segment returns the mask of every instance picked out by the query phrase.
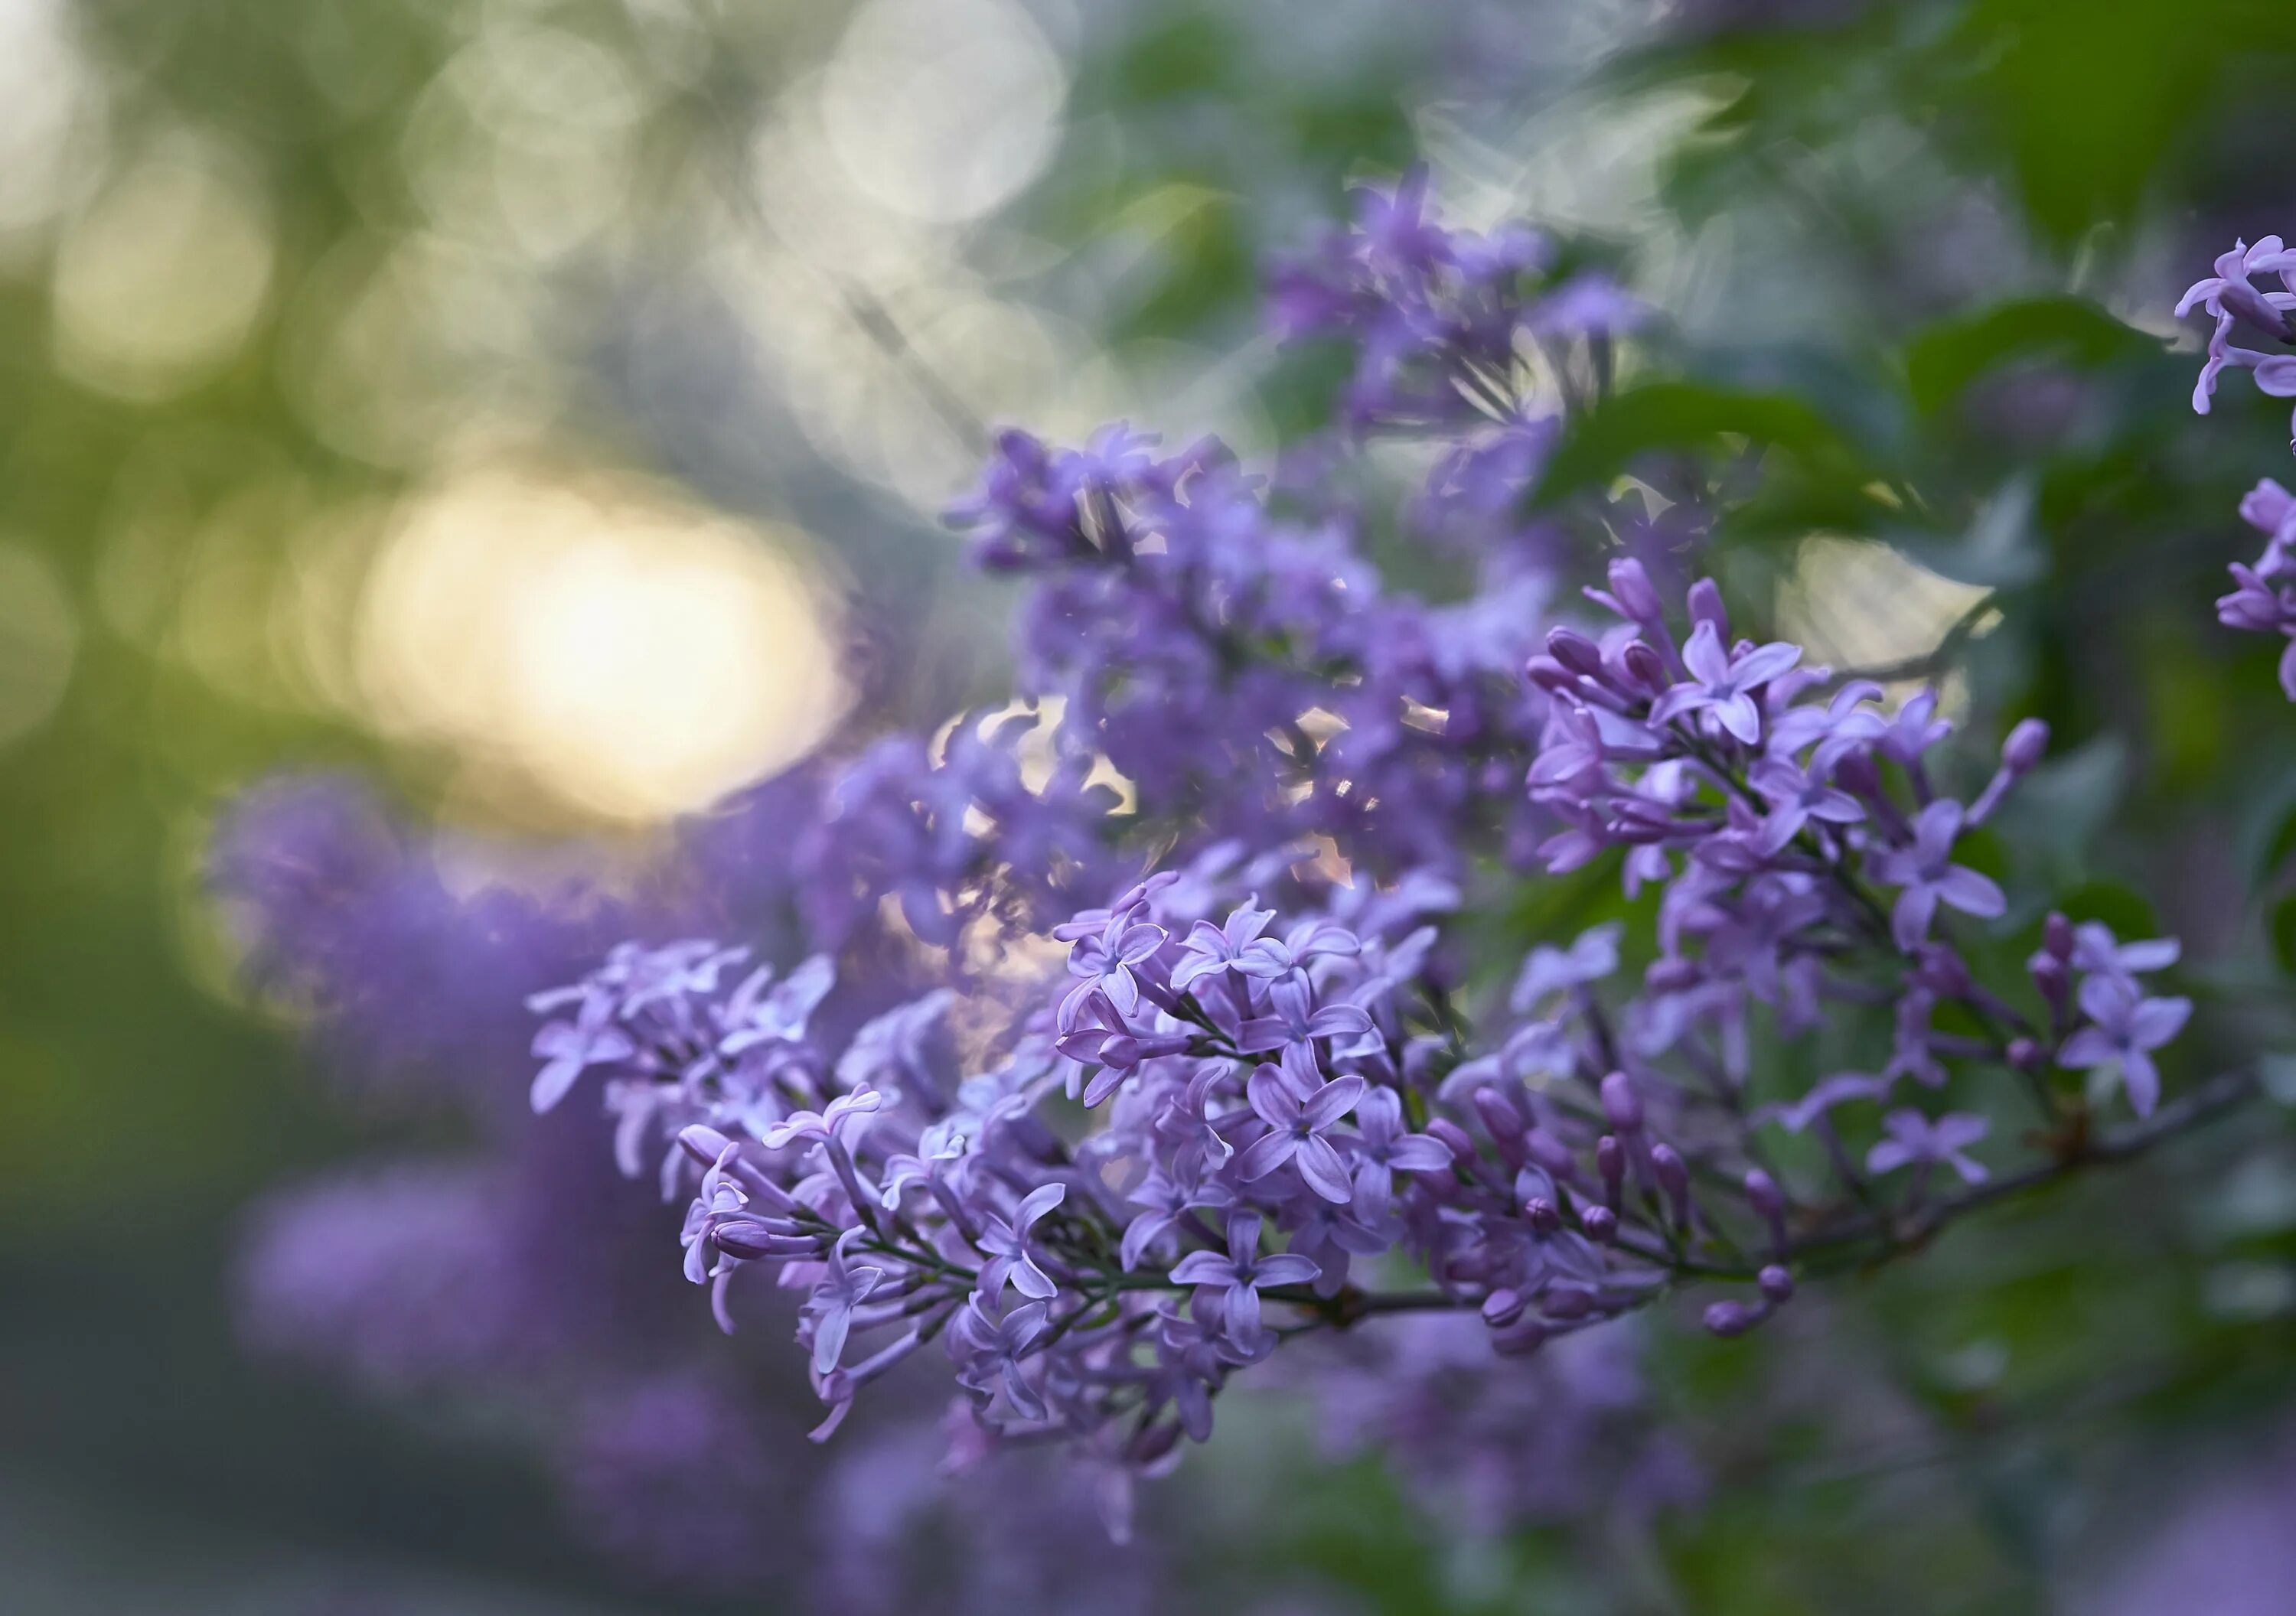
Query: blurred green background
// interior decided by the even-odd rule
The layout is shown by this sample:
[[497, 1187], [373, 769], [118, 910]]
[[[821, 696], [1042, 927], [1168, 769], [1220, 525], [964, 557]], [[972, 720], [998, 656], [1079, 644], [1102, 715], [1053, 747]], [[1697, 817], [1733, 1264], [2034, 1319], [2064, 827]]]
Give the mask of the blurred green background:
[[[1450, 211], [1477, 224], [1521, 214], [1615, 244], [1695, 383], [1600, 423], [1574, 474], [1610, 477], [1630, 453], [1750, 434], [1776, 448], [1763, 496], [1726, 534], [1728, 574], [1842, 662], [1920, 657], [1982, 591], [1999, 592], [1957, 677], [1980, 706], [2045, 712], [2067, 752], [2059, 886], [2124, 918], [2144, 889], [2218, 974], [2202, 983], [2280, 1035], [2273, 951], [2296, 764], [2266, 644], [2233, 644], [2210, 620], [2243, 486], [2284, 461], [2284, 418], [2243, 393], [2196, 424], [2166, 308], [2233, 235], [2294, 227], [2296, 12], [2274, 0], [1826, 4], [1293, 0], [0, 0], [0, 1610], [33, 1612], [675, 1610], [569, 1539], [519, 1441], [247, 1359], [234, 1343], [224, 1278], [242, 1205], [266, 1185], [372, 1143], [382, 1125], [324, 1087], [287, 1027], [246, 1002], [198, 871], [217, 804], [272, 768], [342, 763], [373, 771], [439, 822], [619, 848], [867, 715], [918, 722], [997, 689], [1001, 606], [936, 524], [991, 421], [1074, 437], [1112, 417], [1268, 451], [1301, 428], [1308, 394], [1275, 359], [1253, 306], [1260, 264], [1342, 207], [1342, 182], [1430, 158]], [[2296, 1159], [2276, 1113], [2172, 1162], [1959, 1234], [1921, 1267], [1828, 1302], [1824, 1353], [1867, 1353], [1905, 1388], [1902, 1418], [1854, 1432], [1701, 1345], [1661, 1365], [1669, 1396], [1722, 1458], [1709, 1511], [1644, 1537], [1590, 1530], [1460, 1552], [1412, 1523], [1367, 1469], [1316, 1480], [1283, 1551], [1362, 1590], [1365, 1609], [2117, 1611], [2112, 1553], [2252, 1475], [2287, 1476], [2277, 1419], [2296, 1305]]]

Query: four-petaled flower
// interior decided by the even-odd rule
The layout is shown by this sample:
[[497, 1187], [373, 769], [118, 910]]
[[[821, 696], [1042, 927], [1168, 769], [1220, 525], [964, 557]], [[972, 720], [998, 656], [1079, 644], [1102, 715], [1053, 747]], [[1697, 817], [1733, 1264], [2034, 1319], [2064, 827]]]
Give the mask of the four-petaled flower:
[[1397, 1172], [1438, 1171], [1451, 1164], [1451, 1149], [1432, 1136], [1407, 1131], [1400, 1098], [1391, 1090], [1378, 1087], [1365, 1093], [1357, 1102], [1356, 1118], [1358, 1137], [1356, 1143], [1355, 1198], [1367, 1219], [1383, 1215], [1392, 1200], [1394, 1176]]
[[1889, 1137], [1875, 1144], [1868, 1153], [1866, 1165], [1873, 1173], [1885, 1173], [1918, 1163], [1950, 1164], [1966, 1183], [1975, 1184], [1987, 1179], [1987, 1169], [1964, 1154], [1967, 1147], [1985, 1137], [1990, 1127], [1985, 1118], [1968, 1113], [1951, 1113], [1932, 1121], [1919, 1111], [1909, 1107], [1892, 1112], [1882, 1120]]
[[823, 1274], [813, 1287], [806, 1308], [813, 1328], [812, 1367], [816, 1375], [827, 1375], [837, 1367], [849, 1337], [856, 1308], [871, 1295], [885, 1272], [881, 1267], [851, 1265], [847, 1255], [850, 1245], [865, 1232], [857, 1227], [847, 1229], [829, 1253]]
[[1046, 1302], [1058, 1294], [1058, 1285], [1037, 1264], [1027, 1246], [1029, 1229], [1064, 1200], [1065, 1185], [1055, 1182], [1038, 1187], [1021, 1201], [1016, 1220], [1011, 1223], [996, 1213], [984, 1213], [980, 1218], [981, 1231], [974, 1245], [990, 1258], [980, 1270], [979, 1289], [992, 1302], [1000, 1302], [1007, 1281], [1027, 1299]]
[[1057, 1011], [1057, 1027], [1063, 1034], [1073, 1029], [1095, 995], [1104, 997], [1119, 1016], [1129, 1017], [1137, 1012], [1142, 998], [1134, 968], [1152, 958], [1164, 944], [1168, 935], [1163, 927], [1136, 919], [1137, 910], [1125, 910], [1111, 916], [1099, 932], [1077, 938], [1069, 960], [1069, 971], [1078, 979], [1062, 1000]]
[[1249, 903], [1234, 910], [1221, 926], [1202, 919], [1195, 922], [1185, 941], [1185, 954], [1171, 974], [1171, 987], [1175, 992], [1185, 992], [1200, 980], [1231, 971], [1248, 978], [1274, 978], [1288, 973], [1294, 966], [1289, 952], [1280, 942], [1259, 935], [1274, 918], [1274, 911], [1252, 909]]
[[584, 999], [574, 1020], [551, 1022], [537, 1031], [530, 1052], [546, 1062], [531, 1082], [529, 1099], [533, 1111], [544, 1114], [555, 1106], [587, 1066], [626, 1059], [637, 1052], [635, 1041], [611, 1020], [613, 1007], [611, 1000], [594, 997]]
[[1784, 641], [1742, 647], [1733, 652], [1725, 651], [1712, 621], [1701, 621], [1685, 645], [1682, 655], [1692, 679], [1675, 685], [1652, 706], [1652, 722], [1662, 722], [1692, 712], [1710, 711], [1718, 725], [1738, 740], [1751, 746], [1760, 738], [1762, 713], [1752, 692], [1792, 669], [1801, 658], [1801, 648]]
[[1261, 1286], [1308, 1284], [1318, 1277], [1320, 1267], [1308, 1258], [1290, 1253], [1259, 1255], [1258, 1250], [1261, 1220], [1256, 1212], [1231, 1212], [1226, 1222], [1227, 1253], [1199, 1251], [1189, 1253], [1171, 1272], [1172, 1282], [1219, 1292], [1221, 1316], [1229, 1339], [1240, 1348], [1256, 1351], [1261, 1341]]
[[2174, 1040], [2189, 1016], [2193, 1002], [2185, 997], [2145, 998], [2137, 985], [2122, 975], [2101, 973], [2088, 976], [2082, 983], [2078, 1002], [2091, 1022], [2067, 1037], [2058, 1055], [2058, 1064], [2070, 1069], [2116, 1066], [2132, 1107], [2141, 1116], [2150, 1115], [2159, 1099], [2159, 1073], [2150, 1052]]
[[1309, 1188], [1324, 1199], [1344, 1204], [1354, 1193], [1344, 1161], [1326, 1135], [1362, 1098], [1366, 1085], [1361, 1076], [1349, 1075], [1332, 1080], [1302, 1102], [1278, 1068], [1262, 1065], [1248, 1082], [1247, 1094], [1252, 1110], [1269, 1130], [1242, 1152], [1237, 1169], [1246, 1181], [1258, 1181], [1287, 1163], [1294, 1163]]
[[1874, 869], [1878, 879], [1902, 887], [1891, 914], [1891, 932], [1898, 947], [1910, 952], [1926, 940], [1939, 902], [1980, 918], [1996, 918], [2006, 911], [2006, 900], [1997, 884], [1974, 870], [1949, 861], [1962, 825], [1964, 811], [1958, 803], [1942, 798], [1924, 807], [1915, 822], [1914, 845], [1909, 849], [1886, 851], [1874, 856]]

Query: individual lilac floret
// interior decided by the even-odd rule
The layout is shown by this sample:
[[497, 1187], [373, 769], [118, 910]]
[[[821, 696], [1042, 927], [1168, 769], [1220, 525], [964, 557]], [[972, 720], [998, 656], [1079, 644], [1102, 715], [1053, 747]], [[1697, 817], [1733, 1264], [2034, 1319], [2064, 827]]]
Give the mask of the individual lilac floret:
[[1986, 1168], [1965, 1154], [1967, 1148], [1985, 1137], [1990, 1127], [1985, 1118], [1968, 1113], [1950, 1113], [1933, 1121], [1911, 1107], [1891, 1112], [1882, 1120], [1888, 1137], [1873, 1146], [1866, 1157], [1867, 1170], [1880, 1175], [1921, 1163], [1949, 1164], [1967, 1184], [1981, 1183], [1988, 1176]]
[[2066, 1039], [2058, 1054], [2058, 1064], [2068, 1068], [2115, 1072], [2133, 1109], [2141, 1116], [2149, 1116], [2158, 1104], [2160, 1077], [2151, 1052], [2175, 1040], [2191, 1014], [2192, 1001], [2185, 997], [2148, 998], [2126, 975], [2099, 973], [2083, 982], [2078, 1001], [2090, 1022]]
[[1263, 1345], [1261, 1287], [1308, 1284], [1320, 1273], [1317, 1263], [1294, 1253], [1258, 1254], [1261, 1220], [1257, 1213], [1234, 1212], [1226, 1219], [1226, 1254], [1205, 1251], [1193, 1252], [1173, 1269], [1171, 1277], [1175, 1284], [1193, 1285], [1215, 1294], [1227, 1337], [1242, 1351], [1256, 1351]]
[[2228, 627], [2255, 633], [2279, 633], [2291, 639], [2279, 664], [2279, 680], [2284, 695], [2296, 701], [2296, 501], [2277, 481], [2264, 479], [2243, 500], [2240, 510], [2243, 518], [2269, 535], [2266, 550], [2253, 565], [2234, 563], [2229, 567], [2237, 588], [2217, 600], [2219, 621]]
[[1927, 938], [1939, 902], [1980, 918], [1996, 918], [2006, 912], [2006, 897], [1990, 878], [1949, 861], [1963, 824], [1964, 812], [1960, 804], [1941, 798], [1924, 808], [1915, 822], [1912, 848], [1885, 852], [1874, 860], [1876, 878], [1902, 888], [1891, 912], [1892, 937], [1899, 948], [1911, 952]]
[[1342, 1204], [1352, 1199], [1354, 1190], [1344, 1162], [1330, 1137], [1365, 1090], [1363, 1078], [1352, 1075], [1333, 1079], [1303, 1102], [1276, 1067], [1263, 1065], [1248, 1081], [1248, 1101], [1268, 1131], [1244, 1149], [1238, 1160], [1238, 1172], [1246, 1182], [1259, 1180], [1287, 1163], [1292, 1164], [1308, 1187], [1325, 1200]]
[[1801, 658], [1801, 648], [1781, 641], [1725, 651], [1714, 622], [1699, 622], [1681, 652], [1691, 678], [1669, 690], [1652, 710], [1652, 722], [1663, 722], [1689, 713], [1710, 712], [1721, 729], [1745, 745], [1753, 745], [1760, 739], [1762, 710], [1755, 697], [1767, 684], [1792, 669]]
[[[2251, 247], [2242, 241], [2215, 261], [2215, 274], [2194, 283], [2178, 302], [2174, 314], [2180, 319], [2199, 306], [2215, 319], [2205, 362], [2192, 398], [2196, 412], [2208, 414], [2218, 374], [2226, 368], [2251, 369], [2259, 389], [2273, 396], [2296, 396], [2296, 357], [2271, 355], [2234, 346], [2229, 339], [2242, 319], [2282, 342], [2296, 341], [2296, 328], [2286, 311], [2296, 307], [2296, 254], [2286, 250], [2279, 236], [2265, 236]], [[2285, 290], [2260, 292], [2251, 283], [2253, 275], [2278, 273]]]

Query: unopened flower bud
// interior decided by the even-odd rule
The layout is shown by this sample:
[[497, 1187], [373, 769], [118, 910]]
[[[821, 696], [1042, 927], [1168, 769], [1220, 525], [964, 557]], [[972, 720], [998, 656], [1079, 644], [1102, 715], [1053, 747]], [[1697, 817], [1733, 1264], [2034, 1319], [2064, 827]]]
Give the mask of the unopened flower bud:
[[1687, 591], [1687, 605], [1693, 622], [1710, 624], [1725, 647], [1729, 645], [1729, 623], [1718, 584], [1710, 577], [1701, 577]]
[[1691, 1220], [1690, 1179], [1686, 1163], [1672, 1146], [1661, 1143], [1652, 1147], [1651, 1166], [1660, 1188], [1665, 1195], [1678, 1224], [1687, 1227]]
[[1581, 1208], [1579, 1216], [1582, 1228], [1588, 1237], [1600, 1244], [1608, 1244], [1615, 1239], [1618, 1228], [1618, 1216], [1607, 1207], [1600, 1205], [1587, 1205]]
[[1630, 558], [1613, 560], [1607, 570], [1610, 592], [1630, 619], [1642, 624], [1663, 619], [1663, 604], [1643, 564]]
[[1662, 692], [1670, 683], [1662, 661], [1656, 651], [1639, 639], [1628, 644], [1621, 655], [1621, 663], [1626, 673], [1638, 686], [1653, 694]]
[[1447, 1117], [1434, 1117], [1425, 1125], [1424, 1131], [1442, 1143], [1451, 1151], [1454, 1162], [1460, 1166], [1471, 1170], [1480, 1155], [1476, 1143], [1464, 1129]]
[[1529, 1298], [1520, 1292], [1512, 1288], [1504, 1287], [1494, 1291], [1485, 1297], [1480, 1308], [1481, 1316], [1487, 1325], [1496, 1327], [1512, 1324], [1521, 1316], [1528, 1305]]
[[2046, 753], [2050, 737], [2049, 725], [2037, 718], [2027, 718], [2013, 727], [2005, 740], [2001, 754], [2002, 768], [2013, 775], [2022, 775], [2036, 767]]
[[1487, 1085], [1474, 1090], [1471, 1103], [1503, 1160], [1510, 1169], [1520, 1170], [1528, 1159], [1522, 1137], [1525, 1125], [1522, 1117], [1507, 1098], [1494, 1087]]
[[1594, 1310], [1594, 1298], [1588, 1291], [1574, 1286], [1558, 1286], [1547, 1291], [1541, 1298], [1542, 1310], [1550, 1318], [1565, 1320], [1583, 1319]]
[[1551, 656], [1538, 655], [1527, 659], [1524, 671], [1527, 679], [1534, 685], [1552, 694], [1564, 695], [1575, 692], [1578, 687], [1577, 678], [1570, 670]]
[[1702, 1321], [1705, 1329], [1718, 1336], [1733, 1337], [1744, 1334], [1760, 1321], [1761, 1316], [1755, 1309], [1736, 1301], [1725, 1300], [1712, 1303], [1703, 1311]]
[[1550, 1236], [1561, 1231], [1562, 1224], [1560, 1213], [1552, 1203], [1543, 1198], [1535, 1197], [1528, 1201], [1524, 1208], [1525, 1219], [1536, 1233], [1543, 1236]]
[[714, 1166], [733, 1142], [727, 1136], [707, 1125], [697, 1123], [683, 1128], [677, 1136], [677, 1143], [689, 1157], [706, 1167]]
[[1774, 1263], [1764, 1267], [1758, 1275], [1757, 1283], [1763, 1295], [1774, 1305], [1783, 1305], [1794, 1295], [1795, 1285], [1790, 1271], [1783, 1265]]
[[1558, 663], [1573, 672], [1599, 681], [1606, 678], [1607, 670], [1603, 667], [1600, 646], [1586, 635], [1570, 628], [1559, 626], [1550, 631], [1546, 641], [1547, 651]]
[[1627, 1074], [1621, 1071], [1613, 1071], [1603, 1079], [1600, 1087], [1600, 1099], [1604, 1114], [1614, 1128], [1622, 1133], [1633, 1133], [1642, 1127], [1644, 1117], [1642, 1103]]
[[2005, 1051], [2008, 1064], [2014, 1069], [2023, 1072], [2038, 1073], [2043, 1070], [2046, 1063], [2046, 1054], [2039, 1043], [2030, 1037], [2020, 1036], [2010, 1041]]
[[2068, 918], [2060, 911], [2053, 911], [2044, 919], [2043, 945], [2047, 953], [2060, 961], [2070, 961], [2075, 950], [2075, 928]]
[[1598, 1171], [1604, 1185], [1606, 1204], [1614, 1212], [1620, 1197], [1625, 1171], [1625, 1151], [1619, 1139], [1605, 1134], [1597, 1142], [1595, 1154]]

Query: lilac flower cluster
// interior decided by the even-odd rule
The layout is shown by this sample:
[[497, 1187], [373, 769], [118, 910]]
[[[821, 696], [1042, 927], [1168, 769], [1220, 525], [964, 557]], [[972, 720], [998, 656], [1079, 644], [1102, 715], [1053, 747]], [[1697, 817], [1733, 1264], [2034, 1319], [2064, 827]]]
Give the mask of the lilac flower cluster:
[[[1800, 647], [1736, 630], [1718, 585], [1695, 573], [1703, 516], [1726, 497], [1693, 463], [1669, 510], [1589, 495], [1590, 532], [1522, 513], [1562, 423], [1610, 386], [1613, 345], [1642, 321], [1628, 296], [1529, 231], [1479, 236], [1435, 224], [1416, 175], [1277, 276], [1278, 324], [1356, 350], [1332, 457], [1380, 433], [1435, 437], [1434, 470], [1404, 503], [1406, 536], [1472, 554], [1475, 592], [1439, 603], [1398, 590], [1369, 559], [1364, 510], [1251, 477], [1214, 441], [1170, 453], [1119, 426], [1072, 450], [1007, 432], [957, 521], [982, 566], [1022, 578], [1013, 704], [822, 760], [689, 837], [639, 902], [554, 976], [572, 921], [553, 910], [517, 968], [467, 973], [540, 1020], [514, 1090], [595, 1155], [599, 1177], [481, 1174], [454, 1181], [476, 1220], [518, 1204], [521, 1242], [475, 1241], [467, 1271], [537, 1279], [616, 1246], [606, 1163], [685, 1206], [672, 1234], [723, 1329], [774, 1318], [798, 1338], [790, 1361], [857, 1457], [824, 1496], [893, 1496], [857, 1480], [890, 1453], [910, 1465], [954, 1386], [953, 1464], [1054, 1446], [1112, 1526], [1128, 1522], [1133, 1485], [1211, 1432], [1217, 1399], [1300, 1337], [1341, 1337], [1333, 1358], [1291, 1354], [1307, 1381], [1390, 1354], [1388, 1412], [1359, 1419], [1412, 1469], [1473, 1465], [1490, 1522], [1581, 1508], [1423, 1412], [1472, 1348], [1494, 1383], [1488, 1432], [1537, 1429], [1554, 1453], [1644, 1445], [1631, 1330], [1597, 1328], [1690, 1291], [1716, 1336], [1752, 1331], [1833, 1268], [1894, 1257], [2000, 1187], [2085, 1166], [2101, 1106], [2157, 1114], [2161, 1051], [2191, 1011], [2144, 983], [2177, 961], [2173, 942], [2127, 942], [2004, 889], [1990, 831], [2048, 741], [2028, 719], [1972, 774], [1934, 689], [1899, 694], [1808, 665]], [[579, 1494], [662, 1493], [656, 1430], [767, 1417], [668, 1352], [649, 1381], [592, 1395]], [[360, 1311], [316, 1245], [297, 1262], [291, 1233], [274, 1243], [319, 1336]], [[1521, 925], [1522, 901], [1565, 881], [1630, 915], [1558, 937]], [[325, 936], [309, 880], [234, 856], [257, 907]], [[266, 954], [312, 962], [315, 1003], [365, 1006], [364, 948]], [[1694, 1466], [1654, 1441], [1646, 1476], [1652, 1500], [1689, 1497]], [[712, 1432], [689, 1444], [696, 1465], [750, 1472], [753, 1446]], [[330, 1237], [397, 1292], [414, 1264]], [[384, 965], [371, 1000], [377, 1023], [419, 993]], [[2007, 935], [2038, 920], [2041, 944], [2018, 974]], [[715, 1515], [657, 1541], [725, 1544]], [[344, 891], [395, 892], [362, 854]], [[2013, 1104], [2033, 1111], [2030, 1131], [1994, 1127]], [[2210, 307], [2258, 317], [2227, 282]]]
[[[2249, 370], [2259, 391], [2276, 397], [2296, 397], [2296, 353], [2275, 354], [2233, 345], [2232, 338], [2242, 322], [2283, 345], [2296, 345], [2296, 255], [2274, 234], [2251, 246], [2242, 241], [2215, 261], [2214, 274], [2193, 284], [2175, 308], [2179, 319], [2199, 308], [2213, 319], [2203, 366], [2192, 397], [2196, 412], [2209, 413], [2219, 376], [2227, 367]], [[2279, 681], [2289, 699], [2296, 702], [2296, 560], [2290, 552], [2296, 537], [2296, 502], [2278, 482], [2266, 477], [2242, 500], [2242, 518], [2268, 535], [2264, 553], [2253, 565], [2234, 563], [2230, 567], [2236, 587], [2217, 601], [2219, 620], [2226, 626], [2248, 632], [2281, 634], [2290, 640], [2279, 666]], [[2282, 290], [2259, 290], [2253, 278], [2276, 273]]]

